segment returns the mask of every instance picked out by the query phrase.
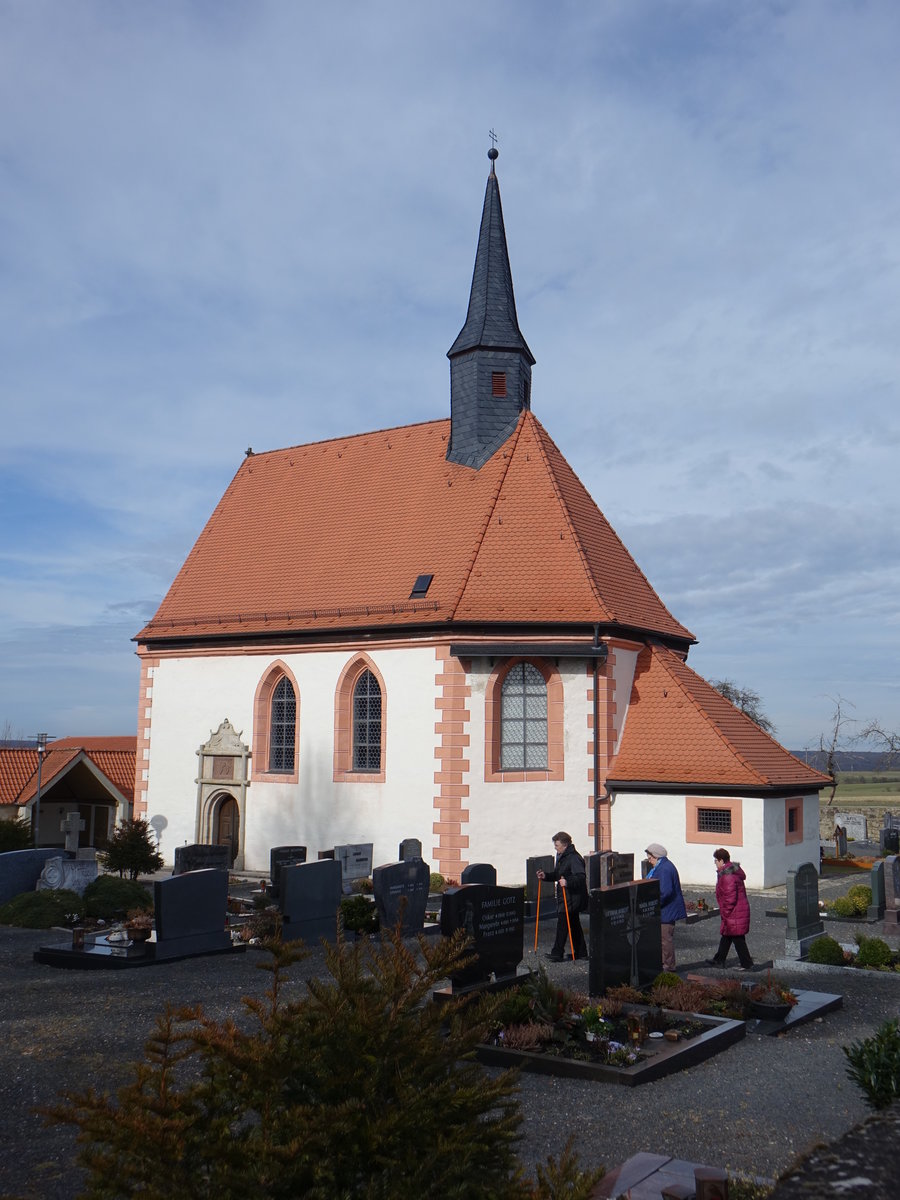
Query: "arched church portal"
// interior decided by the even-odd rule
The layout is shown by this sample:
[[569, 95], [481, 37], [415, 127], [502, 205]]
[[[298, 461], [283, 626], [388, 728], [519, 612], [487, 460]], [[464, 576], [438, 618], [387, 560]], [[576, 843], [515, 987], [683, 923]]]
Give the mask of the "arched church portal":
[[239, 852], [240, 840], [240, 816], [237, 802], [233, 796], [227, 793], [216, 797], [214, 801], [213, 828], [213, 842], [217, 844], [226, 844], [230, 846], [230, 862], [232, 867]]

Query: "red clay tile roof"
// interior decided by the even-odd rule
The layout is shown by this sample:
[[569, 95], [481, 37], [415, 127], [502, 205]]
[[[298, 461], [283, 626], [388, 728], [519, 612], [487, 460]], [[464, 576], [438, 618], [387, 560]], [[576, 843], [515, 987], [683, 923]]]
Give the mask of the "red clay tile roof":
[[[253, 455], [245, 459], [149, 625], [137, 635], [137, 640], [374, 627], [395, 628], [468, 622], [602, 623], [692, 641], [694, 636], [672, 617], [536, 418], [527, 411], [510, 438], [478, 472], [446, 461], [448, 419]], [[434, 576], [425, 600], [409, 601], [412, 585], [421, 573]]]
[[687, 786], [734, 787], [743, 789], [794, 788], [805, 791], [817, 790], [830, 782], [827, 777], [798, 760], [698, 675], [676, 654], [660, 645], [645, 648], [639, 655], [626, 720], [618, 751], [610, 765], [608, 784], [653, 782]]
[[[83, 753], [101, 773], [129, 802], [133, 799], [136, 757], [136, 736], [117, 737], [63, 738], [48, 744], [41, 770], [42, 792], [69, 769]], [[38, 753], [32, 748], [0, 748], [0, 805], [24, 805], [36, 794]]]

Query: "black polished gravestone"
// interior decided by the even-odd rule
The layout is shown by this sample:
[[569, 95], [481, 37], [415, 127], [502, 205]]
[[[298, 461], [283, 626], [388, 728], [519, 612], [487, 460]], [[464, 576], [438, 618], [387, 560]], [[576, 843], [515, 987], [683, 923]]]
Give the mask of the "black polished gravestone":
[[526, 916], [533, 917], [537, 915], [538, 896], [540, 900], [540, 918], [556, 916], [557, 908], [555, 884], [551, 881], [542, 881], [537, 878], [537, 870], [551, 871], [555, 869], [556, 858], [552, 855], [545, 855], [526, 859], [526, 882], [525, 905]]
[[602, 995], [608, 988], [623, 984], [641, 988], [651, 983], [662, 970], [662, 954], [659, 880], [651, 879], [590, 891], [590, 933], [589, 991], [591, 995]]
[[282, 913], [282, 941], [304, 940], [308, 945], [324, 938], [332, 943], [337, 939], [337, 917], [342, 895], [341, 864], [333, 859], [323, 859], [318, 861], [282, 866], [280, 876], [279, 906]]
[[787, 924], [785, 940], [785, 950], [787, 957], [804, 957], [812, 941], [825, 932], [819, 905], [819, 875], [816, 866], [808, 862], [787, 872], [786, 888], [787, 912]]
[[900, 926], [900, 856], [892, 855], [885, 858], [884, 863], [885, 903], [884, 920], [884, 931], [889, 932], [896, 932]]
[[870, 885], [872, 893], [872, 901], [867, 910], [867, 920], [873, 922], [883, 920], [886, 904], [886, 898], [884, 861], [880, 861], [873, 864], [870, 873]]
[[422, 843], [419, 839], [413, 838], [407, 838], [400, 842], [398, 853], [398, 860], [402, 862], [422, 858]]
[[402, 921], [401, 934], [405, 937], [413, 936], [423, 930], [430, 883], [430, 866], [419, 858], [412, 860], [379, 866], [372, 873], [374, 899], [382, 931], [392, 930]]
[[192, 871], [154, 882], [154, 915], [156, 938], [152, 953], [156, 961], [224, 951], [232, 949], [232, 940], [226, 926], [228, 871], [224, 869], [205, 869]]
[[517, 969], [524, 956], [524, 889], [483, 884], [467, 884], [449, 889], [443, 893], [440, 920], [441, 935], [449, 937], [462, 928], [472, 940], [477, 961], [450, 976], [452, 989], [456, 990], [489, 981], [493, 975], [496, 980], [516, 978]]
[[280, 873], [284, 866], [307, 862], [307, 846], [279, 846], [270, 848], [270, 867], [269, 878], [272, 891], [277, 898], [279, 887]]
[[227, 871], [231, 867], [232, 853], [230, 844], [189, 844], [175, 847], [172, 875], [176, 876], [189, 872], [208, 869]]
[[496, 869], [492, 864], [484, 863], [473, 863], [464, 868], [460, 877], [461, 884], [487, 884], [495, 887], [497, 881], [497, 874]]

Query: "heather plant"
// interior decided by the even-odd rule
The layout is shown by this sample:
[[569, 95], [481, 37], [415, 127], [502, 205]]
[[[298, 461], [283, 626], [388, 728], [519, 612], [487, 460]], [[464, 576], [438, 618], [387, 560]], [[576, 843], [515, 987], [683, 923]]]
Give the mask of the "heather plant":
[[470, 961], [461, 935], [430, 944], [422, 937], [412, 949], [396, 931], [381, 945], [358, 941], [324, 948], [328, 978], [310, 979], [299, 997], [288, 976], [306, 953], [298, 944], [268, 943], [263, 964], [270, 982], [262, 997], [244, 998], [244, 1020], [212, 1019], [197, 1006], [161, 1015], [134, 1077], [113, 1099], [91, 1090], [66, 1094], [45, 1116], [76, 1126], [87, 1183], [82, 1197], [157, 1200], [189, 1195], [194, 1200], [273, 1200], [355, 1198], [385, 1200], [404, 1193], [476, 1200], [586, 1198], [601, 1172], [581, 1172], [569, 1147], [531, 1182], [524, 1177], [515, 1154], [520, 1121], [514, 1072], [486, 1073], [472, 1059], [492, 1017], [491, 1003], [471, 1004], [456, 998], [441, 1006], [429, 1001], [433, 987]]

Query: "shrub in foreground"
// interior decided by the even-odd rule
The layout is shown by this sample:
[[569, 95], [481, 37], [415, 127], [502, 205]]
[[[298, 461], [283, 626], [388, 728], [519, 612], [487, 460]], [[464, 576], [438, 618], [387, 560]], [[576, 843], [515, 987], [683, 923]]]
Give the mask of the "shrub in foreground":
[[303, 996], [287, 985], [290, 970], [306, 953], [295, 944], [268, 943], [265, 963], [271, 981], [262, 998], [244, 998], [248, 1018], [239, 1022], [209, 1018], [199, 1007], [164, 1013], [131, 1082], [120, 1090], [115, 1101], [92, 1090], [71, 1094], [44, 1115], [76, 1126], [88, 1185], [83, 1196], [170, 1200], [178, 1195], [221, 1200], [291, 1200], [295, 1197], [383, 1200], [405, 1194], [479, 1200], [515, 1198], [586, 1198], [601, 1172], [582, 1173], [568, 1147], [559, 1161], [539, 1168], [536, 1182], [524, 1179], [514, 1154], [520, 1121], [514, 1072], [487, 1074], [471, 1058], [484, 1036], [493, 1006], [454, 1001], [443, 1007], [429, 1001], [432, 988], [469, 960], [460, 936], [430, 945], [423, 937], [412, 950], [396, 932], [383, 944], [343, 943], [325, 950], [328, 978], [308, 980]]
[[875, 1110], [886, 1108], [900, 1098], [900, 1024], [896, 1018], [884, 1023], [873, 1036], [842, 1048], [850, 1064], [847, 1068], [847, 1074], [865, 1093], [866, 1103]]

